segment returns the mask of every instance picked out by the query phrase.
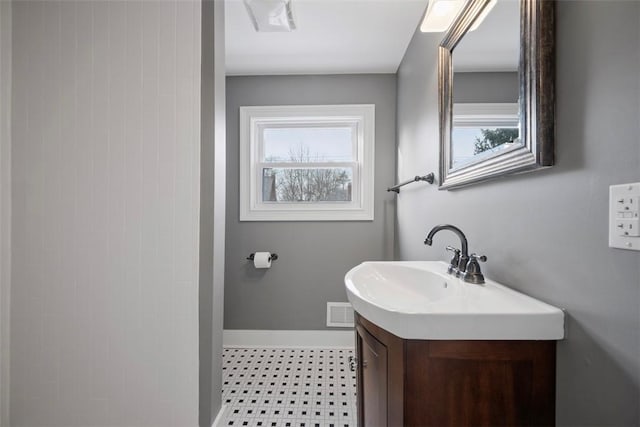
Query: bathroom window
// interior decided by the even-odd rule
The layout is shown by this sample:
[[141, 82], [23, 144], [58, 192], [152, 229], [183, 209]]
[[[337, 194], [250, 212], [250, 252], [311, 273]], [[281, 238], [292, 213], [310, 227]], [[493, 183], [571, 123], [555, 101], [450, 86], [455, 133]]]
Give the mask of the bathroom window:
[[374, 144], [374, 105], [324, 105], [320, 106], [288, 106], [240, 107], [240, 221], [312, 221], [335, 220], [373, 220]]

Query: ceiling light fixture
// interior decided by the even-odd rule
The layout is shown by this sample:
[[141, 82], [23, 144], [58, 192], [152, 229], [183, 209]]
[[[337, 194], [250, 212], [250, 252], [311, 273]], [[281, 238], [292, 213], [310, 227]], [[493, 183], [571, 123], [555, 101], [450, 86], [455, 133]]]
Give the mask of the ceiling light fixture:
[[243, 0], [254, 27], [259, 32], [289, 32], [295, 30], [296, 26], [293, 15], [292, 6], [292, 0]]
[[[442, 32], [446, 31], [457, 16], [467, 0], [431, 0], [428, 5], [423, 21], [420, 28], [421, 32]], [[498, 0], [491, 0], [485, 7], [482, 12], [472, 25], [469, 31], [473, 31], [477, 29], [496, 4]]]
[[458, 13], [464, 4], [466, 0], [431, 0], [428, 5], [423, 21], [420, 28], [421, 32], [443, 32], [447, 30]]

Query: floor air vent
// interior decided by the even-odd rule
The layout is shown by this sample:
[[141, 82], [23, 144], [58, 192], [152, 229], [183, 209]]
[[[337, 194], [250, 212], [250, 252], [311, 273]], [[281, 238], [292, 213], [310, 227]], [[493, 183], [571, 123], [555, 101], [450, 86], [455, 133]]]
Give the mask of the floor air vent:
[[350, 303], [346, 302], [327, 302], [327, 327], [346, 327], [350, 328], [354, 327], [354, 311]]

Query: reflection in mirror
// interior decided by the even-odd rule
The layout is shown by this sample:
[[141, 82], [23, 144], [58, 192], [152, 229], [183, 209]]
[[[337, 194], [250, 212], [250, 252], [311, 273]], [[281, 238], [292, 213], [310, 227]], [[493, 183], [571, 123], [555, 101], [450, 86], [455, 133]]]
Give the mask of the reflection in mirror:
[[451, 161], [450, 168], [454, 170], [481, 161], [512, 149], [523, 146], [519, 136], [519, 124], [518, 103], [454, 103], [453, 112], [453, 121], [451, 143]]
[[518, 70], [520, 53], [519, 30], [519, 2], [514, 0], [503, 0], [488, 4], [481, 15], [475, 21], [471, 29], [454, 49], [453, 66], [453, 115], [451, 145], [451, 163], [449, 167], [454, 170], [489, 158], [522, 145], [519, 135], [518, 99], [519, 95]]
[[[532, 79], [552, 68], [553, 36], [553, 3], [548, 0], [468, 0], [441, 43], [439, 59], [441, 132], [441, 188], [451, 188], [517, 171], [551, 165], [553, 161], [553, 78], [541, 84]], [[546, 23], [541, 21], [543, 14], [552, 19]], [[541, 115], [537, 114], [537, 107], [543, 107]], [[535, 35], [540, 40], [531, 40]]]

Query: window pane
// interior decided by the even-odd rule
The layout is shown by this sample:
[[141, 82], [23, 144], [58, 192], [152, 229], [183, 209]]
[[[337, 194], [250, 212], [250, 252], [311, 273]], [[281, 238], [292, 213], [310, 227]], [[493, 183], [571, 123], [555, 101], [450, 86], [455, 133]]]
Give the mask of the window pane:
[[348, 162], [353, 160], [353, 148], [352, 127], [272, 127], [263, 129], [263, 139], [264, 161], [269, 163], [278, 162]]
[[512, 147], [514, 143], [520, 143], [518, 139], [519, 135], [519, 128], [507, 128], [503, 127], [497, 128], [463, 127], [454, 127], [452, 131], [452, 146], [451, 159], [453, 168], [467, 164], [483, 158], [490, 157], [496, 153]]
[[350, 202], [352, 198], [353, 172], [352, 168], [263, 168], [262, 181], [262, 202], [283, 202], [287, 203], [308, 202]]

